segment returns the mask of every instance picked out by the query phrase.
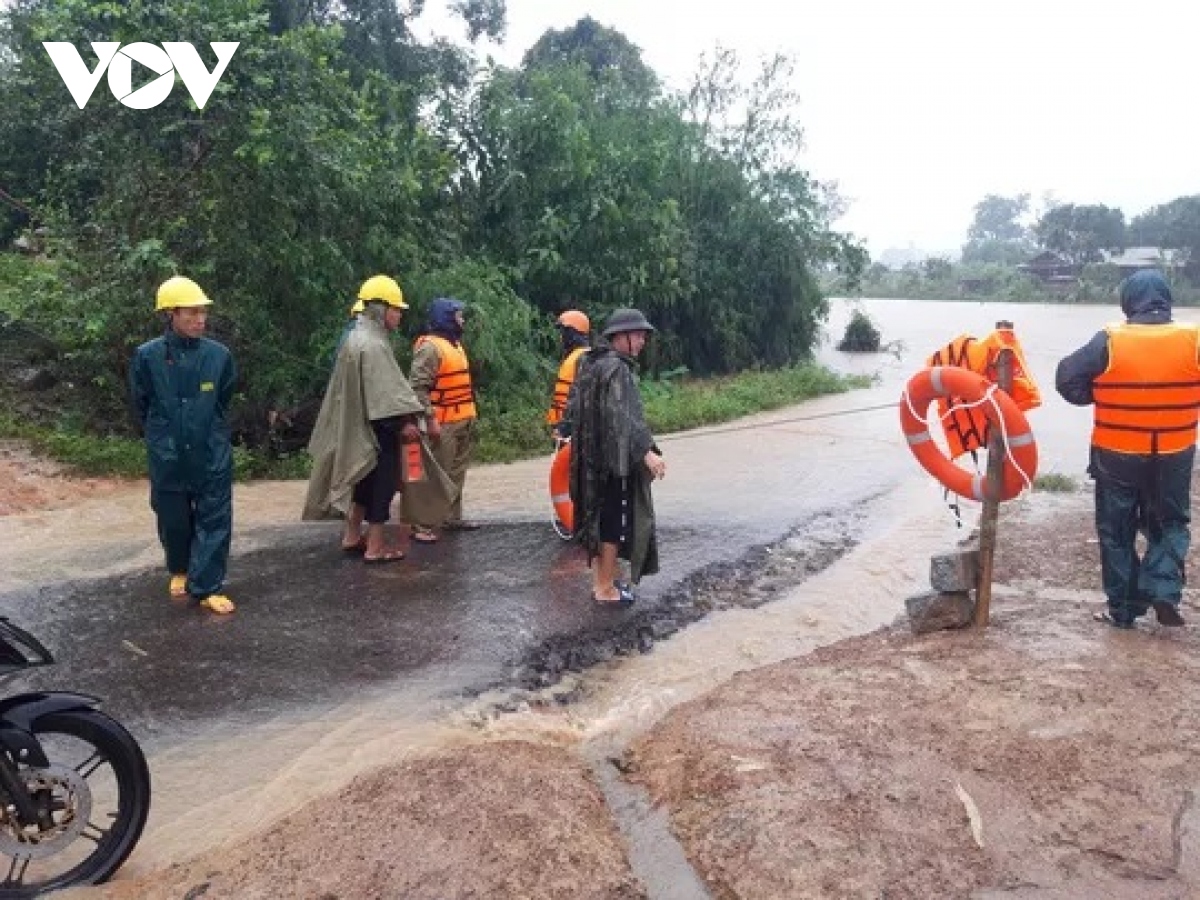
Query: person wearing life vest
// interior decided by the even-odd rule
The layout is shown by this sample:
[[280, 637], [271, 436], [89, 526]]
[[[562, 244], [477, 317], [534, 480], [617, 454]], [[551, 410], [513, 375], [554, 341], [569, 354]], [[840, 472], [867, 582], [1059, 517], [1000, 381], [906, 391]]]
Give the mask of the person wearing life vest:
[[424, 405], [430, 418], [428, 429], [436, 461], [457, 488], [458, 493], [444, 522], [413, 522], [412, 539], [420, 543], [437, 542], [436, 529], [439, 525], [447, 530], [475, 530], [478, 524], [462, 519], [462, 495], [468, 467], [475, 443], [477, 411], [468, 355], [462, 342], [465, 304], [454, 298], [437, 298], [432, 303], [425, 332], [415, 341], [410, 380], [413, 389]]
[[[1190, 489], [1200, 407], [1200, 327], [1172, 321], [1172, 292], [1158, 271], [1144, 270], [1129, 277], [1119, 289], [1125, 322], [1108, 325], [1086, 345], [1061, 361], [1055, 378], [1058, 391], [1070, 404], [1095, 406], [1089, 470], [1095, 481], [1095, 518], [1100, 547], [1103, 586], [1109, 610], [1098, 618], [1118, 628], [1134, 628], [1136, 620], [1152, 608], [1160, 625], [1183, 626], [1179, 611], [1190, 539]], [[1139, 529], [1147, 536], [1147, 552], [1139, 558], [1136, 545]]]
[[129, 381], [133, 404], [145, 440], [149, 467], [150, 499], [170, 578], [169, 595], [174, 598], [190, 597], [200, 608], [218, 614], [232, 613], [236, 607], [223, 592], [232, 533], [232, 496], [233, 462], [229, 413], [237, 376], [231, 353], [223, 344], [205, 337], [210, 300], [196, 282], [177, 275], [162, 282], [156, 293], [156, 310], [165, 315], [165, 333], [137, 347], [130, 366]]
[[551, 404], [546, 416], [546, 422], [551, 426], [556, 437], [561, 439], [570, 437], [570, 423], [564, 416], [571, 387], [576, 378], [579, 362], [590, 345], [590, 321], [585, 314], [577, 310], [568, 310], [558, 317], [556, 324], [560, 332], [564, 357], [560, 365], [555, 382]]

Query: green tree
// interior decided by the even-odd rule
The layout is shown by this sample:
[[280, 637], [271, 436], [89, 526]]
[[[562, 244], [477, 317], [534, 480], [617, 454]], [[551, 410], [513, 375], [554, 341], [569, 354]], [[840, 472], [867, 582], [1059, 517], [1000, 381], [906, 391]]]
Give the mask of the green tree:
[[[42, 157], [29, 164], [11, 133], [0, 133], [0, 172], [19, 168], [22, 190], [45, 212], [66, 262], [72, 296], [45, 310], [66, 338], [67, 359], [96, 390], [95, 414], [109, 422], [122, 398], [120, 380], [132, 344], [152, 333], [151, 300], [156, 283], [178, 270], [197, 278], [216, 301], [214, 331], [234, 346], [243, 373], [249, 433], [261, 429], [267, 408], [309, 395], [324, 382], [323, 360], [358, 283], [366, 273], [435, 267], [438, 255], [421, 241], [422, 232], [451, 217], [444, 192], [455, 163], [423, 129], [387, 111], [405, 107], [407, 87], [383, 75], [357, 77], [339, 26], [301, 27], [272, 34], [269, 9], [255, 0], [220, 0], [120, 6], [87, 0], [55, 3], [26, 1], [12, 15], [16, 84], [1, 89], [20, 106], [27, 126], [44, 139]], [[149, 33], [187, 34], [196, 42], [237, 39], [242, 45], [203, 111], [178, 89], [154, 110], [129, 110], [98, 90], [83, 111], [70, 102], [39, 43], [71, 33], [128, 41]], [[39, 86], [26, 101], [19, 97], [22, 85]]]
[[1129, 227], [1130, 240], [1132, 244], [1181, 250], [1186, 253], [1186, 271], [1191, 281], [1200, 282], [1200, 194], [1177, 198], [1167, 203], [1156, 206], [1133, 219]]
[[1083, 264], [1099, 262], [1103, 257], [1103, 251], [1121, 250], [1125, 244], [1126, 231], [1124, 215], [1121, 210], [1100, 204], [1090, 205], [1065, 204], [1048, 209], [1034, 226], [1034, 233], [1041, 247], [1058, 252], [1073, 262]]
[[954, 271], [953, 264], [947, 259], [943, 257], [929, 257], [920, 264], [924, 277], [931, 281], [949, 281], [953, 277]]
[[980, 265], [999, 265], [1012, 267], [1027, 261], [1032, 248], [1026, 241], [1006, 241], [993, 239], [989, 240], [968, 242], [963, 248], [962, 259], [965, 264]]
[[547, 30], [525, 54], [522, 61], [522, 70], [529, 71], [549, 68], [554, 69], [567, 65], [581, 64], [597, 83], [618, 83], [637, 97], [648, 99], [659, 93], [659, 80], [651, 68], [645, 64], [640, 49], [619, 32], [602, 25], [587, 15], [568, 28]]
[[1026, 193], [1011, 197], [990, 194], [985, 196], [975, 207], [973, 221], [968, 231], [968, 240], [974, 244], [989, 241], [1020, 242], [1028, 239], [1028, 229], [1020, 221], [1023, 216], [1029, 212], [1030, 196]]

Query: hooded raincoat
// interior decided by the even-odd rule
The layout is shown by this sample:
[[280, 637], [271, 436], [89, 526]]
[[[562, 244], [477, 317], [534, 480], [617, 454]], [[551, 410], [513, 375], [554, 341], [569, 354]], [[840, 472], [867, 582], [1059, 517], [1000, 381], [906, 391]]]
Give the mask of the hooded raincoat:
[[187, 592], [200, 599], [222, 591], [231, 539], [233, 461], [228, 413], [237, 380], [232, 355], [224, 345], [207, 338], [186, 338], [169, 329], [164, 335], [140, 345], [135, 352], [129, 374], [133, 405], [144, 435], [148, 458], [151, 499], [169, 572], [188, 575]]
[[618, 482], [623, 483], [632, 509], [632, 521], [624, 542], [619, 547], [619, 556], [630, 563], [631, 579], [636, 585], [644, 575], [654, 575], [659, 568], [651, 478], [644, 464], [645, 454], [656, 446], [646, 421], [634, 371], [635, 360], [615, 350], [603, 337], [581, 360], [569, 397], [566, 418], [572, 431], [572, 458], [570, 493], [575, 512], [575, 534], [591, 558], [598, 554], [600, 544], [599, 523], [607, 492]]

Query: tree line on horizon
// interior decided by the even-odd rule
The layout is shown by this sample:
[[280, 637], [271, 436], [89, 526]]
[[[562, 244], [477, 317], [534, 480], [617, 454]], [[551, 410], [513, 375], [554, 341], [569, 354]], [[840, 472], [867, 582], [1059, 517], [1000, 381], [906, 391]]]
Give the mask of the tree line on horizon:
[[[836, 277], [826, 283], [833, 292], [935, 299], [974, 297], [1016, 301], [1093, 303], [1109, 301], [1128, 270], [1114, 263], [1113, 258], [1132, 247], [1152, 247], [1171, 255], [1158, 261], [1173, 284], [1177, 303], [1200, 306], [1200, 195], [1182, 196], [1153, 207], [1127, 221], [1122, 210], [1107, 205], [1046, 202], [1038, 215], [1032, 215], [1029, 193], [1010, 196], [988, 194], [977, 203], [960, 259], [935, 254], [907, 261], [899, 270], [880, 261], [869, 264], [858, 286]], [[1047, 250], [1062, 261], [1046, 270], [1061, 277], [1045, 281], [1023, 267]]]
[[1026, 262], [1032, 252], [1047, 250], [1078, 266], [1101, 263], [1110, 254], [1141, 246], [1181, 251], [1185, 259], [1184, 273], [1194, 281], [1200, 278], [1200, 195], [1182, 196], [1155, 206], [1127, 221], [1122, 209], [1102, 204], [1049, 203], [1031, 224], [1026, 224], [1031, 210], [1030, 194], [1021, 194], [1010, 197], [988, 194], [975, 206], [974, 215], [962, 253], [963, 263], [996, 263], [1015, 264]]

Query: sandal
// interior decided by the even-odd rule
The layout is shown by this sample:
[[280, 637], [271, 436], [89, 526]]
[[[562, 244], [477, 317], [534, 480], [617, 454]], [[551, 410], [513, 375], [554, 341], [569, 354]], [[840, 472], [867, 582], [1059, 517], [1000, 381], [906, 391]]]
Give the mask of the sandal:
[[398, 549], [391, 549], [384, 552], [384, 554], [379, 556], [368, 556], [364, 554], [363, 561], [366, 564], [382, 564], [399, 561], [405, 558], [404, 552]]
[[226, 595], [214, 594], [206, 597], [200, 601], [199, 606], [202, 608], [219, 615], [229, 614], [235, 611], [235, 605]]
[[418, 543], [431, 544], [438, 542], [438, 537], [432, 529], [425, 528], [413, 527], [411, 533], [411, 540]]
[[604, 606], [630, 606], [634, 604], [636, 598], [631, 587], [627, 584], [622, 583], [618, 581], [614, 581], [614, 586], [617, 590], [617, 597], [613, 599], [603, 599], [593, 592], [592, 599], [596, 604]]
[[476, 522], [465, 520], [447, 521], [442, 528], [447, 531], [470, 531], [479, 530], [482, 526]]
[[351, 554], [364, 553], [367, 547], [367, 542], [365, 536], [360, 538], [355, 544], [348, 545], [343, 543], [340, 550], [344, 553]]

